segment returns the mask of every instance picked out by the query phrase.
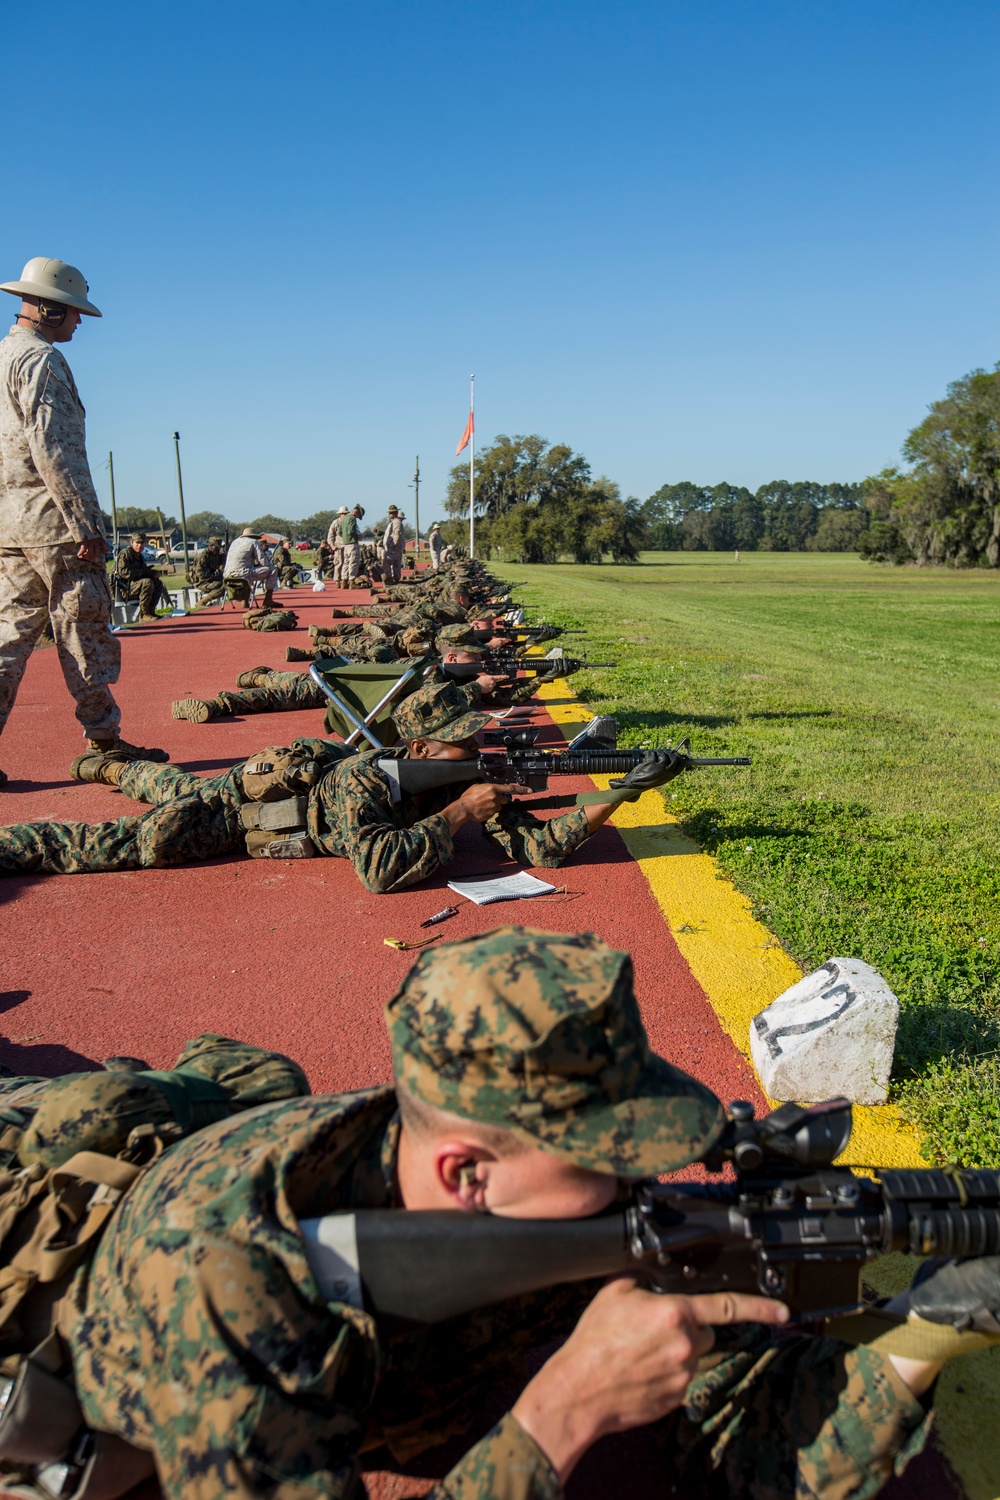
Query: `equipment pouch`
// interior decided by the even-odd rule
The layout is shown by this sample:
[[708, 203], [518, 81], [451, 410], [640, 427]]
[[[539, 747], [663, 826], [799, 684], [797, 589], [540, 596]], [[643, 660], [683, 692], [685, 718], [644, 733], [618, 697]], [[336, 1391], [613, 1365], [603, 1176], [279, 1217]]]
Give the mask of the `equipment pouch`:
[[302, 748], [269, 747], [262, 752], [250, 758], [244, 765], [241, 777], [244, 795], [253, 803], [282, 801], [313, 786], [319, 777], [319, 767], [308, 751]]
[[85, 1423], [73, 1386], [50, 1371], [32, 1355], [24, 1360], [11, 1386], [0, 1420], [0, 1461], [10, 1464], [33, 1465], [56, 1461], [67, 1453], [76, 1434]]
[[246, 845], [250, 857], [280, 859], [315, 857], [318, 852], [304, 830], [281, 833], [276, 833], [260, 829], [254, 829], [246, 833]]
[[306, 828], [307, 796], [291, 796], [275, 802], [253, 803], [245, 804], [240, 810], [240, 822], [245, 831], [257, 830], [274, 831]]

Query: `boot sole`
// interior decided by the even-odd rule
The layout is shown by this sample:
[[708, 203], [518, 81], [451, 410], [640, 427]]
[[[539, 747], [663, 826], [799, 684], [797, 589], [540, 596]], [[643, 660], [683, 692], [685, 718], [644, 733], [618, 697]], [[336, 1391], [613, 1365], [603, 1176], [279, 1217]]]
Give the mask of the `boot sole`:
[[177, 700], [172, 704], [171, 712], [173, 719], [199, 723], [208, 722], [212, 716], [209, 706], [201, 700]]

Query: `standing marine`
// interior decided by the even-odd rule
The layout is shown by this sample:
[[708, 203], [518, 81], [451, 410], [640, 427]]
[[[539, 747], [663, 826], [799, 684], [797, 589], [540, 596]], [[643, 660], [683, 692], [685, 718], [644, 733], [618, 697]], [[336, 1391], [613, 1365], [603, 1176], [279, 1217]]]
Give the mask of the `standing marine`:
[[20, 279], [1, 284], [0, 289], [20, 298], [20, 308], [10, 332], [0, 343], [0, 731], [10, 715], [31, 650], [50, 620], [60, 664], [89, 748], [160, 761], [168, 760], [166, 751], [133, 746], [120, 738], [120, 709], [109, 689], [120, 674], [120, 642], [110, 629], [112, 602], [106, 567], [108, 549], [103, 520], [86, 453], [85, 411], [68, 363], [56, 345], [70, 342], [83, 316], [102, 317], [88, 296], [89, 287], [79, 269], [59, 260], [39, 256], [28, 261]]

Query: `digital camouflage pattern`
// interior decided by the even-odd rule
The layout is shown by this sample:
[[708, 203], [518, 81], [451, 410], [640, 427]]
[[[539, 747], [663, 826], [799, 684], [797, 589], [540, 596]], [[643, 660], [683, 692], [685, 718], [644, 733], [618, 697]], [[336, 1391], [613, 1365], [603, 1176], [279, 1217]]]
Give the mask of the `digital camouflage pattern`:
[[[126, 1196], [87, 1269], [77, 1274], [65, 1327], [87, 1422], [155, 1453], [159, 1479], [169, 1499], [363, 1500], [362, 1469], [404, 1463], [476, 1430], [484, 1397], [499, 1384], [523, 1385], [527, 1352], [568, 1334], [597, 1285], [556, 1288], [499, 1304], [433, 1328], [391, 1332], [359, 1309], [323, 1299], [312, 1277], [297, 1228], [298, 1219], [353, 1208], [399, 1208], [394, 1172], [400, 1125], [391, 1089], [281, 1103], [210, 1127], [172, 1148]], [[920, 1446], [926, 1425], [924, 1412], [880, 1356], [818, 1339], [786, 1338], [773, 1345], [765, 1329], [724, 1329], [689, 1390], [688, 1404], [659, 1425], [665, 1478], [686, 1482], [707, 1500], [749, 1495], [754, 1500], [869, 1500], [881, 1486], [901, 1446], [904, 1456]], [[558, 1500], [563, 1491], [545, 1458], [508, 1413], [434, 1488], [431, 1500]]]
[[159, 576], [155, 573], [142, 555], [129, 546], [120, 551], [116, 560], [115, 571], [119, 588], [127, 600], [139, 599], [142, 616], [148, 618], [155, 615], [156, 608], [161, 599], [169, 606], [170, 602], [169, 596]]
[[225, 555], [221, 549], [221, 540], [211, 537], [207, 546], [201, 552], [196, 554], [190, 564], [187, 575], [188, 582], [199, 590], [199, 597], [196, 607], [201, 609], [219, 602], [225, 597], [225, 586], [223, 580], [223, 570]]
[[76, 706], [76, 715], [86, 737], [105, 740], [115, 737], [122, 717], [110, 689], [120, 674], [121, 654], [119, 638], [110, 631], [111, 597], [105, 565], [86, 562], [77, 557], [78, 543], [0, 550], [0, 731], [9, 719], [31, 650], [50, 621], [63, 675]]
[[424, 1102], [466, 1118], [509, 1129], [524, 1140], [589, 1169], [624, 1176], [652, 1176], [674, 1171], [701, 1157], [714, 1144], [725, 1122], [725, 1112], [715, 1094], [650, 1051], [634, 993], [630, 954], [609, 947], [594, 933], [557, 934], [507, 925], [487, 935], [449, 943], [419, 956], [385, 1011], [397, 1080]]
[[59, 546], [105, 536], [101, 511], [90, 471], [86, 450], [85, 411], [65, 355], [38, 334], [14, 325], [0, 344], [0, 550]]
[[451, 649], [458, 649], [471, 652], [483, 656], [483, 651], [476, 633], [469, 624], [458, 624], [444, 625], [435, 636], [436, 649], [440, 652]]
[[[375, 763], [386, 752], [369, 750], [351, 758], [333, 775], [327, 775], [309, 795], [307, 826], [312, 841], [325, 852], [350, 859], [362, 883], [373, 892], [386, 893], [419, 883], [453, 858], [454, 847], [450, 826], [441, 813], [465, 788], [459, 784], [424, 793], [417, 799], [406, 795], [394, 806], [388, 779]], [[544, 867], [556, 867], [591, 834], [584, 809], [580, 807], [544, 823], [518, 803], [510, 803], [484, 826], [484, 834], [509, 857], [521, 863]]]
[[262, 609], [246, 612], [243, 617], [243, 627], [257, 631], [270, 632], [292, 631], [298, 626], [298, 617], [293, 610], [282, 609]]
[[456, 743], [466, 740], [487, 726], [489, 719], [487, 714], [470, 712], [468, 695], [463, 693], [458, 684], [444, 682], [426, 685], [411, 693], [393, 712], [393, 721], [402, 738], [413, 741], [419, 738], [447, 743]]
[[[149, 761], [134, 761], [122, 768], [119, 789], [132, 800], [154, 804], [150, 813], [90, 824], [45, 821], [0, 827], [0, 871], [11, 873], [85, 873], [182, 865], [245, 850], [244, 833], [239, 820], [239, 809], [247, 800], [242, 783], [243, 762], [215, 777], [203, 777]], [[333, 766], [344, 758], [344, 747], [323, 740], [297, 739], [292, 748], [303, 747], [322, 765]]]
[[141, 1068], [87, 1071], [49, 1080], [34, 1102], [38, 1106], [18, 1148], [18, 1160], [27, 1167], [39, 1161], [45, 1168], [61, 1166], [79, 1151], [95, 1151], [114, 1157], [125, 1150], [132, 1130], [147, 1123], [165, 1131], [168, 1144], [172, 1132], [188, 1134], [228, 1115], [276, 1100], [310, 1095], [306, 1073], [290, 1058], [208, 1032], [188, 1043], [173, 1068], [166, 1074]]

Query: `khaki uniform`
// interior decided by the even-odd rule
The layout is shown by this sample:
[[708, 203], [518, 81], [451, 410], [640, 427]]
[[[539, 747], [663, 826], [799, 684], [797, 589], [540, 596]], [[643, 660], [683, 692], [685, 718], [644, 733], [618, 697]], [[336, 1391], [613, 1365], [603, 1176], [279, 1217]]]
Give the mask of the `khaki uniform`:
[[331, 523], [327, 536], [327, 543], [332, 552], [332, 558], [329, 576], [334, 583], [339, 585], [342, 581], [343, 551], [343, 544], [340, 538], [339, 525], [339, 516]]
[[349, 514], [339, 519], [338, 529], [341, 545], [341, 582], [345, 585], [350, 584], [361, 571], [361, 547], [358, 539], [359, 535], [357, 518]]
[[103, 522], [86, 455], [84, 408], [65, 357], [44, 339], [15, 325], [0, 345], [0, 730], [12, 709], [27, 660], [47, 621], [51, 622], [65, 681], [77, 704], [76, 715], [88, 737], [108, 740], [116, 734], [121, 714], [110, 691], [120, 672], [120, 644], [110, 630], [111, 598], [105, 565], [81, 561], [76, 555], [81, 542], [104, 536]]
[[404, 523], [397, 517], [392, 517], [387, 524], [383, 537], [384, 558], [382, 564], [386, 584], [398, 583], [400, 580], [405, 541]]

